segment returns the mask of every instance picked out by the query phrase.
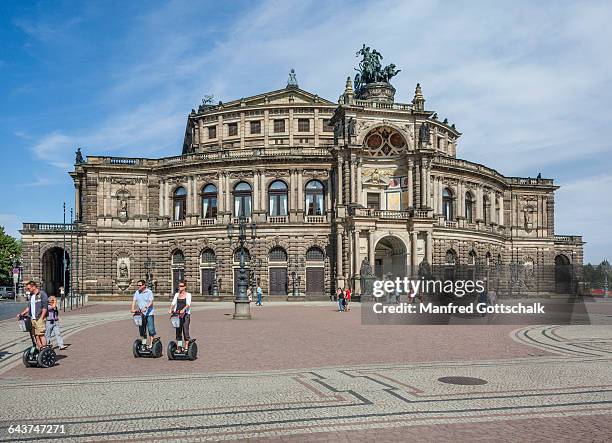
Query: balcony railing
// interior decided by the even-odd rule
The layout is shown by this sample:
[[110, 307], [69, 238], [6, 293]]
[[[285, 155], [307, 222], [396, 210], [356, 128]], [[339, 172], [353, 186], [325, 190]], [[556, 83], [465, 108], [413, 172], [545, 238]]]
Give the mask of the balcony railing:
[[204, 218], [200, 220], [200, 225], [203, 226], [207, 226], [214, 225], [216, 222], [216, 218]]
[[26, 231], [51, 232], [55, 232], [74, 231], [76, 228], [74, 224], [52, 223], [24, 223], [22, 230]]
[[305, 222], [308, 223], [325, 223], [326, 221], [326, 216], [320, 215], [306, 215], [305, 218]]
[[454, 221], [446, 220], [445, 219], [444, 223], [446, 227], [452, 228], [456, 228], [458, 227], [458, 223]]
[[272, 223], [276, 224], [281, 223], [287, 223], [288, 217], [286, 216], [268, 216], [267, 221], [269, 222], [267, 223]]
[[232, 217], [232, 222], [233, 224], [237, 224], [241, 223], [241, 220], [244, 223], [251, 223], [251, 217]]
[[363, 100], [355, 100], [355, 105], [360, 106], [367, 108], [379, 109], [394, 110], [408, 111], [412, 110], [412, 105], [408, 104], [396, 103], [391, 103], [375, 102]]
[[571, 236], [559, 235], [555, 235], [553, 240], [557, 243], [570, 244], [578, 244], [582, 243], [582, 236]]
[[169, 226], [172, 228], [181, 227], [185, 225], [185, 221], [183, 220], [178, 220], [176, 221], [171, 221], [169, 222]]

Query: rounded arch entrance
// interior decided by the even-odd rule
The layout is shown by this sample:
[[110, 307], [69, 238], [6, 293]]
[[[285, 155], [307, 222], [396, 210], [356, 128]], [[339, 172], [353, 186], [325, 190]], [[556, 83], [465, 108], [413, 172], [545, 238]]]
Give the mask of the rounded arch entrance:
[[555, 257], [555, 289], [557, 293], [568, 293], [572, 292], [572, 266], [568, 257], [563, 254], [560, 254]]
[[374, 272], [377, 278], [381, 279], [387, 277], [395, 278], [398, 277], [402, 278], [407, 276], [407, 264], [408, 250], [403, 240], [396, 236], [392, 235], [388, 235], [379, 239], [376, 243], [374, 250]]
[[[42, 289], [49, 295], [60, 296], [59, 288], [64, 286], [66, 295], [70, 290], [70, 257], [69, 252], [58, 246], [47, 249], [42, 256]], [[64, 267], [64, 254], [66, 262]]]

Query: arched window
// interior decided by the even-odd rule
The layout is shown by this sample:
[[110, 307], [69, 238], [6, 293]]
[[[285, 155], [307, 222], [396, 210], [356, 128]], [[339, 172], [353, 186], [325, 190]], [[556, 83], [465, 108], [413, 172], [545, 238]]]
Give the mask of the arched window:
[[216, 257], [215, 253], [211, 248], [207, 248], [202, 251], [201, 256], [201, 263], [206, 263], [210, 264], [216, 262]]
[[316, 180], [311, 180], [306, 184], [305, 189], [305, 201], [306, 215], [323, 215], [325, 210], [324, 205], [324, 186], [320, 181]]
[[473, 218], [474, 205], [474, 201], [473, 196], [471, 192], [467, 192], [465, 196], [465, 216], [468, 223], [473, 223], [474, 217]]
[[288, 189], [286, 183], [281, 180], [276, 180], [271, 183], [268, 189], [269, 197], [269, 216], [286, 216], [288, 213], [288, 208], [287, 204], [288, 198]]
[[485, 224], [491, 223], [490, 222], [490, 218], [491, 214], [490, 207], [490, 202], [489, 197], [485, 195], [483, 198], [483, 219]]
[[285, 250], [281, 247], [278, 247], [278, 246], [271, 249], [269, 255], [269, 261], [272, 262], [286, 262], [287, 260], [287, 254]]
[[451, 191], [447, 188], [445, 188], [442, 193], [442, 206], [444, 219], [448, 221], [452, 221], [454, 217], [453, 212], [453, 199]]
[[179, 187], [175, 189], [173, 196], [173, 209], [174, 207], [173, 215], [173, 220], [176, 221], [184, 220], [186, 213], [186, 205], [187, 193], [184, 187]]
[[215, 218], [217, 214], [217, 187], [213, 184], [207, 184], [202, 190], [202, 218]]
[[239, 182], [234, 189], [234, 215], [237, 217], [251, 217], [252, 199], [252, 192], [251, 187], [248, 183], [244, 182]]
[[446, 253], [446, 257], [445, 262], [447, 265], [453, 265], [453, 266], [457, 264], [456, 255], [456, 254], [453, 249], [449, 249]]
[[468, 260], [468, 264], [471, 266], [475, 266], [477, 257], [476, 252], [473, 250], [472, 249], [469, 253]]
[[306, 260], [309, 261], [324, 261], [325, 254], [324, 253], [319, 247], [312, 247], [307, 250], [306, 255]]

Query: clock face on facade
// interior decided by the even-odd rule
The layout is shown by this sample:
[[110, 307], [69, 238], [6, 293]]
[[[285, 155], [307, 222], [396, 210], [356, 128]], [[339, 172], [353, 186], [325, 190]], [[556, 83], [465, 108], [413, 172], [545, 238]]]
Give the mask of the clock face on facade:
[[401, 150], [405, 148], [406, 142], [403, 136], [393, 128], [383, 126], [374, 129], [367, 135], [365, 140], [366, 152], [373, 157], [389, 157], [400, 156]]

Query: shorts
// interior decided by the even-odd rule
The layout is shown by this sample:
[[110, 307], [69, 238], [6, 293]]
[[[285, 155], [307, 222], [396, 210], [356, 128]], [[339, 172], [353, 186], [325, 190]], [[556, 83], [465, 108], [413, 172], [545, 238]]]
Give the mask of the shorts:
[[46, 328], [46, 324], [45, 320], [40, 320], [32, 319], [32, 331], [33, 335], [38, 336], [44, 336], [45, 334]]

